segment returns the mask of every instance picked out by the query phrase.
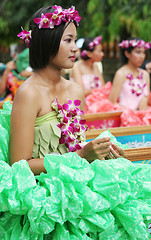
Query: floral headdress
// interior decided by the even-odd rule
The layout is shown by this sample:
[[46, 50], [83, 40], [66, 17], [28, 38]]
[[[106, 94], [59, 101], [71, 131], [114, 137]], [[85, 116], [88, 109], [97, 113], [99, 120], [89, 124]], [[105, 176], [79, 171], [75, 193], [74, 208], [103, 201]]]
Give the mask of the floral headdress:
[[[94, 47], [100, 44], [102, 39], [102, 36], [99, 36], [95, 38], [94, 37], [93, 42], [92, 40], [89, 44], [89, 49], [92, 50], [94, 49]], [[87, 50], [83, 50], [81, 53], [81, 57], [83, 58], [86, 58], [87, 56]]]
[[[78, 27], [81, 18], [79, 15], [78, 11], [76, 11], [74, 6], [68, 9], [62, 9], [62, 7], [60, 6], [55, 5], [55, 6], [51, 7], [56, 10], [52, 13], [41, 14], [41, 18], [35, 18], [34, 21], [38, 26], [39, 24], [39, 29], [44, 28], [48, 28], [53, 29], [55, 26], [60, 25], [62, 21], [66, 22], [75, 21]], [[22, 27], [22, 32], [20, 32], [17, 36], [21, 38], [23, 42], [24, 40], [26, 44], [27, 42], [27, 46], [29, 46], [29, 44], [31, 37], [31, 31], [23, 30], [23, 28]]]
[[151, 48], [151, 43], [150, 42], [146, 42], [143, 40], [137, 40], [133, 39], [135, 40], [124, 40], [119, 44], [117, 45], [122, 48], [137, 47], [144, 47], [147, 51], [147, 49]]

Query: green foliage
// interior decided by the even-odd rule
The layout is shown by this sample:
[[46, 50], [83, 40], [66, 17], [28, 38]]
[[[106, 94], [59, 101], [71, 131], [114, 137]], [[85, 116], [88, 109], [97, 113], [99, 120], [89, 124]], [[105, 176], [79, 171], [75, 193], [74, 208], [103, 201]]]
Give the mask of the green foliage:
[[79, 12], [80, 16], [82, 16], [82, 20], [78, 29], [78, 37], [84, 37], [88, 35], [94, 37], [98, 35], [102, 35], [104, 41], [110, 42], [117, 38], [124, 39], [130, 36], [138, 36], [147, 41], [151, 40], [150, 34], [151, 30], [151, 15], [150, 0], [50, 0], [11, 0], [1, 0], [0, 17], [0, 35], [1, 37], [0, 42], [4, 42], [7, 43], [19, 41], [16, 36], [20, 32], [21, 26], [26, 29], [28, 29], [28, 24], [29, 20], [33, 13], [41, 7], [47, 5], [60, 5], [64, 8], [68, 8], [72, 5], [76, 6], [76, 8]]

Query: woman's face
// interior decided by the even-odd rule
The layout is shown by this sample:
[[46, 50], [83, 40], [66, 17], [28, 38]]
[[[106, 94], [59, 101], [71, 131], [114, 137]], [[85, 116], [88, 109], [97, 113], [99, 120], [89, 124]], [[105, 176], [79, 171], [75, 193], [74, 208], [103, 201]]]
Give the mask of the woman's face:
[[73, 67], [76, 57], [76, 53], [78, 49], [76, 45], [77, 35], [76, 27], [75, 27], [74, 23], [71, 22], [66, 28], [62, 36], [60, 44], [58, 53], [57, 54], [54, 59], [52, 59], [51, 63], [57, 67], [59, 68], [63, 68], [68, 69]]
[[97, 44], [99, 45], [96, 45], [94, 50], [91, 52], [90, 51], [88, 55], [91, 59], [92, 60], [95, 62], [99, 62], [102, 61], [104, 55], [103, 48], [101, 44]]
[[129, 54], [127, 51], [127, 55], [126, 55], [128, 59], [128, 62], [137, 67], [140, 67], [143, 63], [145, 59], [146, 54], [145, 53], [145, 48], [143, 47], [139, 48], [141, 47], [135, 47]]

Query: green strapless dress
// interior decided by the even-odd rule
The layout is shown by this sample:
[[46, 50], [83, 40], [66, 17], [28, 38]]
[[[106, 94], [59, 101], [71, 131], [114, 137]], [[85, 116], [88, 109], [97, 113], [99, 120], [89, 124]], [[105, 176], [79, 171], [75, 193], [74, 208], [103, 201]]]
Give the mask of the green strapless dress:
[[54, 153], [63, 154], [67, 152], [67, 149], [65, 145], [63, 144], [59, 144], [59, 139], [61, 135], [61, 131], [57, 126], [58, 123], [59, 125], [59, 122], [57, 118], [57, 115], [55, 111], [53, 111], [43, 116], [36, 118], [34, 134], [34, 142], [32, 158], [42, 158], [47, 154]]

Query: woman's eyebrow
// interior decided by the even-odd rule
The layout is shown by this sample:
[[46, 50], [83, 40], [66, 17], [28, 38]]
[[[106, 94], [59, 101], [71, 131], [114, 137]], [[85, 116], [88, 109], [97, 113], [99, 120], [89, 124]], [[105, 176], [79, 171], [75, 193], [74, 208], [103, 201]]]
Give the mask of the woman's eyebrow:
[[[74, 36], [71, 34], [66, 34], [65, 37], [69, 37], [74, 38]], [[78, 37], [76, 36], [75, 36], [76, 39]]]

